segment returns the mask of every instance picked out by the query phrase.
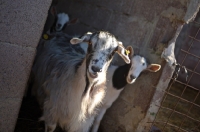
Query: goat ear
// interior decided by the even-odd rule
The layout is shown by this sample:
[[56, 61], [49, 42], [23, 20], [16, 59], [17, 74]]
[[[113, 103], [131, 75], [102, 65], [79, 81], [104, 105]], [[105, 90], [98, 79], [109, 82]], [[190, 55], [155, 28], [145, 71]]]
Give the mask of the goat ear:
[[130, 53], [127, 53], [131, 51], [127, 51], [124, 47], [122, 43], [123, 42], [118, 42], [118, 46], [116, 51], [124, 60], [128, 65], [130, 63], [130, 59], [128, 54]]
[[80, 38], [72, 38], [70, 41], [71, 44], [77, 44], [83, 42], [88, 42], [92, 34], [91, 32], [87, 32], [85, 35]]
[[54, 16], [58, 15], [57, 14], [57, 11], [55, 6], [52, 6], [50, 9], [50, 13]]
[[134, 50], [133, 50], [132, 46], [128, 46], [126, 49], [126, 55], [127, 53], [130, 59], [132, 58], [134, 54]]
[[66, 24], [71, 25], [79, 23], [79, 19], [77, 18], [73, 18], [75, 19], [72, 19]]
[[147, 67], [146, 71], [147, 70], [151, 72], [156, 72], [160, 70], [161, 66], [162, 65], [156, 64], [151, 64]]

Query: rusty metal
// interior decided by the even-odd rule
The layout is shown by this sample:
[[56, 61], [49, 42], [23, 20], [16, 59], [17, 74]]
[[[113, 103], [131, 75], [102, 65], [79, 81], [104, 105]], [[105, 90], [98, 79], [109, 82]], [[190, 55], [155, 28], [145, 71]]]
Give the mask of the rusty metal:
[[[193, 101], [194, 103], [199, 95], [200, 92], [200, 90]], [[193, 105], [192, 103], [188, 111], [187, 110], [187, 114], [188, 114], [193, 106]], [[182, 121], [180, 126], [178, 130], [179, 132], [180, 127], [181, 127], [185, 120], [183, 118], [183, 121]], [[200, 60], [199, 59], [199, 61], [200, 61]]]
[[[155, 121], [155, 123], [165, 124], [163, 123], [165, 123], [171, 127], [179, 128], [177, 126], [170, 123], [165, 122], [161, 121]], [[181, 128], [182, 131], [187, 132], [188, 132], [188, 131]], [[146, 122], [149, 123], [153, 123], [151, 122]], [[162, 129], [161, 132], [163, 132]]]
[[[162, 92], [165, 92], [165, 94], [162, 101], [160, 106], [156, 105], [159, 107], [158, 112], [155, 116], [155, 119], [151, 122], [147, 122], [152, 124], [151, 125], [150, 129], [148, 130], [151, 131], [151, 128], [157, 123], [162, 124], [163, 126], [162, 128], [158, 128], [162, 131], [165, 132], [166, 127], [168, 126], [173, 127], [177, 129], [176, 131], [178, 132], [181, 131], [187, 132], [189, 131], [183, 128], [183, 124], [185, 123], [186, 119], [189, 119], [196, 122], [195, 124], [195, 126], [197, 122], [199, 124], [191, 129], [197, 128], [197, 130], [200, 126], [200, 120], [196, 119], [194, 118], [196, 117], [191, 117], [189, 114], [193, 107], [194, 106], [195, 106], [200, 109], [200, 105], [199, 105], [195, 103], [197, 99], [200, 95], [200, 89], [190, 85], [189, 84], [194, 74], [199, 75], [200, 75], [196, 70], [199, 65], [200, 61], [200, 56], [194, 54], [190, 52], [191, 49], [194, 44], [195, 41], [199, 43], [200, 45], [200, 40], [196, 38], [198, 37], [197, 36], [200, 32], [200, 27], [198, 27], [198, 29], [194, 37], [189, 35], [188, 37], [191, 39], [192, 39], [190, 44], [188, 50], [185, 50], [181, 49], [180, 51], [184, 53], [185, 55], [183, 58], [182, 62], [179, 65], [178, 71], [175, 71], [173, 77], [171, 78], [171, 82], [169, 85], [167, 90]], [[198, 61], [195, 65], [195, 66], [192, 70], [188, 68], [185, 67], [185, 70], [189, 71], [190, 73], [189, 79], [185, 83], [179, 80], [177, 80], [179, 74], [180, 68], [180, 67], [184, 67], [183, 65], [188, 56], [192, 56], [199, 60]], [[163, 106], [165, 101], [168, 96], [171, 96], [176, 98], [177, 100], [173, 108], [170, 108]], [[180, 83], [179, 84], [183, 85], [183, 90], [182, 88], [179, 96], [171, 93], [170, 92], [172, 85], [176, 83]], [[189, 100], [183, 98], [183, 96], [185, 93], [186, 89], [191, 89], [196, 91], [195, 98], [189, 101]], [[184, 101], [188, 103], [189, 106], [185, 114], [185, 112], [183, 113], [177, 110], [176, 109], [180, 101]], [[162, 110], [167, 110], [171, 113], [167, 116], [166, 121], [159, 120], [158, 122], [157, 116], [162, 107]], [[179, 115], [183, 118], [178, 125], [172, 124], [169, 122], [172, 117], [172, 115], [175, 113]], [[196, 21], [192, 22], [200, 26], [200, 23]]]
[[[194, 87], [190, 85], [187, 85], [187, 87], [189, 87], [193, 89], [193, 90], [197, 90], [198, 92], [199, 89]], [[181, 84], [185, 85], [187, 84], [180, 81], [176, 80], [174, 81], [177, 82]], [[173, 79], [175, 78], [170, 78]]]
[[[178, 111], [174, 110], [174, 111], [176, 113], [191, 119], [192, 120], [200, 123], [200, 121], [195, 119], [191, 117], [186, 114], [184, 114]], [[165, 109], [168, 110], [173, 111], [173, 109], [168, 108], [163, 106], [158, 106], [158, 105], [156, 106], [163, 108], [161, 109]]]
[[186, 103], [190, 103], [200, 108], [200, 105], [194, 103], [185, 99], [175, 95], [168, 92], [164, 91], [165, 93], [166, 94], [174, 97], [182, 100], [183, 101], [188, 102]]

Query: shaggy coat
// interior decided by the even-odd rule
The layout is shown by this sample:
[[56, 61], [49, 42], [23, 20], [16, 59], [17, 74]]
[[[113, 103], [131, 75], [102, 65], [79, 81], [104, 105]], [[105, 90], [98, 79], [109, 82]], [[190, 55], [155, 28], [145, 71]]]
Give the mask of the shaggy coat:
[[[33, 68], [33, 71], [35, 75], [35, 83], [33, 91], [34, 94], [37, 98], [40, 104], [43, 109], [43, 116], [40, 118], [45, 121], [45, 131], [52, 132], [55, 130], [57, 124], [69, 132], [87, 132], [92, 124], [96, 111], [96, 107], [100, 104], [105, 94], [106, 72], [115, 52], [116, 52], [128, 63], [130, 63], [130, 60], [128, 56], [125, 52], [126, 49], [123, 47], [122, 43], [117, 40], [113, 35], [107, 32], [101, 31], [94, 33], [88, 33], [84, 35], [80, 38], [72, 38], [62, 33], [57, 33], [54, 38], [46, 42], [43, 50], [41, 54], [37, 59]], [[74, 45], [83, 42], [88, 42], [88, 49], [86, 54], [79, 45]]]

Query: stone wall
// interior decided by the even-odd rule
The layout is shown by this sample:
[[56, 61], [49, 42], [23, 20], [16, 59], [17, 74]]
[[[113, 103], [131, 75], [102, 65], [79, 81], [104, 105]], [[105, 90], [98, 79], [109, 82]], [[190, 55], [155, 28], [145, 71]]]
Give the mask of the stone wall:
[[0, 131], [5, 132], [10, 132], [14, 131], [14, 129], [19, 110], [28, 78], [30, 73], [30, 71], [35, 54], [37, 44], [41, 34], [47, 15], [48, 9], [51, 3], [51, 0], [31, 0], [33, 1], [19, 0], [16, 1], [12, 0], [1, 0], [0, 3]]

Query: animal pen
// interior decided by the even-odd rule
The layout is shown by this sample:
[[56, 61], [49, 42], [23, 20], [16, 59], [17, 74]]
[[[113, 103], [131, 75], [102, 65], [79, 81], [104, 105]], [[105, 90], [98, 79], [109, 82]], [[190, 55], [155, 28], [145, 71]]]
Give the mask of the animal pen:
[[[200, 0], [167, 0], [164, 2], [161, 0], [108, 0], [58, 0], [60, 4], [56, 5], [58, 10], [68, 13], [70, 17], [79, 19], [79, 23], [67, 26], [64, 32], [75, 37], [89, 31], [106, 30], [114, 34], [126, 46], [131, 45], [135, 53], [144, 56], [152, 63], [157, 63], [162, 66], [161, 70], [155, 74], [153, 73], [144, 72], [133, 85], [127, 85], [119, 97], [107, 111], [101, 123], [99, 132], [156, 132], [160, 131], [165, 132], [200, 132], [200, 52], [200, 13], [197, 14], [200, 4]], [[0, 106], [0, 116], [4, 120], [0, 121], [0, 131], [31, 132], [44, 132], [44, 126], [43, 122], [38, 121], [42, 113], [35, 99], [29, 94], [30, 90], [28, 88], [27, 96], [22, 99], [26, 85], [19, 87], [24, 89], [11, 89], [18, 92], [14, 96], [21, 99], [14, 105], [7, 103], [4, 99], [0, 99], [3, 105]], [[15, 82], [19, 82], [23, 80], [27, 82], [34, 56], [34, 52], [31, 52], [33, 58], [25, 63], [29, 63], [30, 67], [22, 64], [16, 68], [22, 67], [20, 74], [15, 76]], [[31, 19], [25, 15], [25, 22], [28, 21], [28, 24], [32, 22], [37, 24], [45, 21], [47, 25], [52, 23], [53, 19], [50, 13], [46, 21], [46, 17], [48, 11], [44, 9], [46, 12], [35, 16], [37, 19]], [[38, 1], [34, 4], [35, 0], [31, 2], [36, 8], [30, 10], [29, 16], [36, 10], [41, 9], [45, 2]], [[175, 46], [175, 50], [171, 49], [172, 53], [168, 56], [161, 58], [163, 51], [169, 49], [172, 42]], [[5, 109], [12, 106], [19, 106], [12, 108], [18, 116], [7, 119], [12, 111]], [[119, 56], [115, 56], [113, 63], [120, 66], [123, 63]], [[21, 6], [14, 7], [7, 9], [11, 12], [15, 9], [22, 7], [26, 10], [28, 3]], [[28, 42], [33, 39], [29, 33], [32, 26], [23, 34], [27, 38], [31, 38]], [[1, 45], [0, 50], [2, 55], [7, 54], [4, 49], [7, 43]], [[6, 95], [1, 94], [6, 92], [0, 92], [2, 98], [13, 98], [12, 94]], [[22, 79], [20, 77], [25, 69], [28, 69], [27, 76]], [[28, 48], [27, 52], [31, 49], [29, 45], [18, 45], [16, 49], [24, 47]], [[33, 32], [41, 37], [42, 28], [38, 26], [38, 33]], [[15, 129], [11, 126], [10, 119], [14, 123], [17, 119]], [[13, 80], [11, 77], [6, 84], [14, 84], [9, 80]], [[15, 34], [9, 43], [15, 40]], [[10, 64], [13, 59], [9, 60], [6, 64]], [[58, 127], [55, 132], [62, 131]], [[37, 45], [39, 40], [32, 42]], [[175, 54], [176, 62], [173, 57], [173, 52]], [[18, 44], [19, 38], [14, 42]], [[12, 65], [17, 65], [14, 60]], [[180, 34], [176, 34], [180, 28]], [[35, 52], [36, 47], [32, 46]], [[7, 56], [12, 56], [10, 52]], [[13, 5], [8, 2], [7, 5]], [[36, 6], [40, 5], [42, 6], [39, 8]], [[17, 20], [21, 23], [21, 19]], [[18, 93], [22, 93], [19, 97]], [[172, 58], [167, 58], [172, 55]], [[17, 111], [18, 107], [21, 110]], [[12, 26], [8, 24], [7, 27]], [[53, 0], [53, 3], [57, 0]], [[18, 26], [24, 25], [20, 24]]]
[[196, 18], [193, 22], [184, 26], [175, 45], [182, 45], [176, 49], [176, 55], [178, 66], [177, 64], [176, 69], [167, 89], [166, 89], [164, 97], [160, 106], [156, 106], [160, 108], [159, 109], [158, 113], [155, 113], [156, 119], [152, 122], [148, 122], [152, 124], [152, 128], [156, 125], [161, 131], [176, 132], [200, 132], [200, 14], [199, 12]]

